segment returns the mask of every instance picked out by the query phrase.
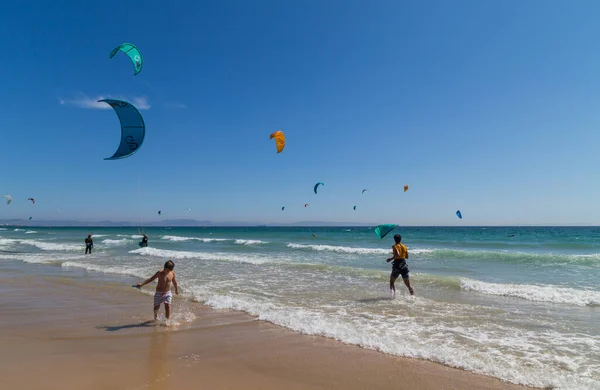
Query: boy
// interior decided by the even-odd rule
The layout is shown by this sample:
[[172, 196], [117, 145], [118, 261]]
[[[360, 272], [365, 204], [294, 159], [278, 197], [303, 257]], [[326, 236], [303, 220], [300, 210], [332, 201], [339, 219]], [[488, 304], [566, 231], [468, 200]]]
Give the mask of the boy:
[[138, 284], [134, 287], [140, 288], [158, 278], [158, 282], [154, 298], [154, 319], [158, 319], [158, 313], [161, 303], [164, 303], [165, 307], [165, 315], [168, 320], [170, 316], [172, 299], [171, 282], [175, 288], [175, 292], [178, 296], [178, 287], [174, 271], [174, 262], [170, 260], [164, 264], [164, 269], [156, 273], [149, 279], [148, 279], [141, 284]]
[[405, 245], [401, 243], [401, 234], [394, 234], [395, 245], [392, 246], [393, 256], [386, 260], [388, 263], [394, 259], [392, 271], [390, 277], [390, 291], [391, 295], [395, 295], [396, 290], [395, 287], [395, 282], [399, 275], [402, 275], [403, 280], [411, 295], [414, 295], [414, 291], [410, 284], [409, 277], [409, 270], [405, 261], [408, 259], [408, 251]]
[[92, 253], [93, 243], [92, 236], [90, 233], [87, 238], [84, 240], [86, 245], [85, 254], [90, 254]]

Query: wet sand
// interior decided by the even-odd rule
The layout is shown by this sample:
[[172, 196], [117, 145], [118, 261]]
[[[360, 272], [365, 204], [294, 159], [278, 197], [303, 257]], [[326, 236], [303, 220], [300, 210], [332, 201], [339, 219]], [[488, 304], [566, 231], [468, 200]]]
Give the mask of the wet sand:
[[174, 299], [174, 318], [179, 325], [165, 326], [152, 323], [152, 297], [128, 286], [138, 280], [127, 277], [109, 278], [103, 275], [79, 270], [64, 270], [57, 266], [18, 264], [0, 263], [0, 328], [2, 388], [47, 389], [283, 389], [506, 389], [526, 388], [428, 361], [395, 357], [322, 337], [303, 335], [235, 311], [218, 311], [184, 299]]

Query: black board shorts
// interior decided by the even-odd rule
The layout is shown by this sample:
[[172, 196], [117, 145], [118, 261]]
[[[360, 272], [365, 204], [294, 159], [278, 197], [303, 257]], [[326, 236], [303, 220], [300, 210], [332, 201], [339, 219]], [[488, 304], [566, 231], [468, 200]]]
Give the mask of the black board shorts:
[[400, 276], [401, 274], [403, 279], [408, 279], [409, 277], [409, 270], [408, 268], [405, 260], [395, 260], [393, 263], [392, 271], [391, 276], [394, 278], [398, 278], [399, 274]]

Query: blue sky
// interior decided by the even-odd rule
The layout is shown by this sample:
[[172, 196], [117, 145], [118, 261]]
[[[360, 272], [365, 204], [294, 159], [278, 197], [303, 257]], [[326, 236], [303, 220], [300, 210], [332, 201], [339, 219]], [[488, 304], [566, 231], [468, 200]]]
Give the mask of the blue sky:
[[[265, 223], [319, 221], [393, 222], [405, 225], [600, 224], [600, 152], [600, 52], [598, 48], [600, 3], [593, 1], [413, 1], [153, 1], [46, 2], [21, 0], [1, 2], [0, 15], [2, 88], [0, 92], [1, 166], [0, 192], [14, 196], [12, 205], [0, 204], [0, 218], [157, 221], [156, 210], [163, 209], [163, 217]], [[125, 98], [139, 106], [146, 123], [146, 138], [139, 152], [126, 160], [105, 161], [117, 148], [121, 133], [115, 112], [89, 103], [108, 96]], [[109, 60], [109, 52], [124, 41], [136, 44], [144, 56], [144, 69], [134, 78], [132, 65], [123, 54]], [[277, 154], [269, 133], [282, 129], [288, 140], [284, 153]], [[326, 183], [317, 196], [311, 190], [317, 181]], [[465, 218], [459, 221], [453, 213], [460, 208]], [[34, 206], [25, 200], [32, 195], [37, 201]]]

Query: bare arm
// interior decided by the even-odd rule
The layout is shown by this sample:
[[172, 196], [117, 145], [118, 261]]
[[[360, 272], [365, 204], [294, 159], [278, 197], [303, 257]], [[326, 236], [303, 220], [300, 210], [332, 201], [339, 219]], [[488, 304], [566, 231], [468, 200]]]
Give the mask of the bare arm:
[[141, 284], [136, 285], [137, 288], [140, 288], [145, 285], [153, 281], [158, 278], [160, 272], [156, 272], [153, 276], [145, 281]]
[[393, 248], [392, 253], [392, 257], [388, 258], [387, 260], [386, 258], [386, 262], [389, 262], [393, 260], [396, 254], [396, 250], [397, 249]]
[[180, 294], [179, 293], [178, 290], [178, 286], [175, 274], [174, 272], [173, 275], [174, 273], [173, 277], [173, 281], [172, 279], [173, 285], [175, 288], [176, 295]]

